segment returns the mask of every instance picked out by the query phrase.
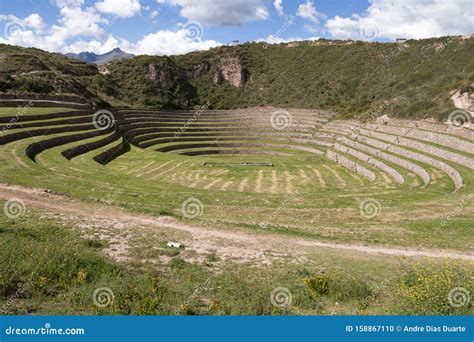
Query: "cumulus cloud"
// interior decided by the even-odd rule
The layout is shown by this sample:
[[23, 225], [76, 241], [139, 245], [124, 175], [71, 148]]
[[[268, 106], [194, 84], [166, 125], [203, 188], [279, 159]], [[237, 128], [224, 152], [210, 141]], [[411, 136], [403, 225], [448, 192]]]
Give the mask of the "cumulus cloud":
[[68, 7], [75, 7], [82, 6], [84, 2], [84, 0], [53, 0], [53, 1], [59, 8]]
[[337, 16], [327, 21], [325, 27], [333, 37], [341, 39], [351, 39], [372, 40], [378, 38], [386, 38], [393, 39], [402, 37], [406, 38], [417, 39], [450, 35], [460, 35], [472, 33], [474, 29], [474, 8], [471, 0], [452, 0], [448, 1], [434, 0], [402, 0], [398, 1], [386, 0], [371, 0], [370, 5], [363, 15], [354, 14], [350, 17], [343, 17]]
[[[111, 23], [106, 19], [102, 17], [95, 7], [82, 8], [83, 0], [56, 0], [55, 3], [59, 8], [60, 15], [57, 23], [50, 26], [46, 25], [42, 17], [37, 14], [32, 14], [24, 18], [19, 18], [13, 15], [0, 15], [0, 22], [6, 22], [6, 36], [0, 38], [0, 43], [4, 43], [29, 47], [35, 47], [49, 51], [60, 52], [79, 52], [88, 51], [101, 54], [118, 47], [125, 51], [136, 54], [165, 55], [171, 55], [182, 54], [198, 50], [204, 50], [221, 45], [218, 41], [210, 40], [202, 40], [202, 26], [196, 26], [199, 32], [195, 32], [194, 27], [187, 24], [182, 25], [177, 31], [164, 30], [148, 34], [136, 42], [131, 42], [108, 33], [103, 29]], [[157, 16], [158, 12], [154, 13], [150, 16]]]
[[28, 47], [35, 47], [46, 50], [58, 52], [62, 51], [67, 40], [72, 38], [90, 36], [98, 37], [103, 35], [104, 31], [100, 26], [109, 22], [100, 16], [92, 7], [82, 9], [83, 0], [57, 0], [54, 2], [59, 8], [59, 18], [56, 24], [50, 26], [46, 25], [42, 17], [37, 14], [32, 14], [22, 19], [12, 15], [1, 16], [0, 21], [5, 21], [5, 37], [0, 39], [0, 42], [8, 44], [17, 45]]
[[[47, 27], [42, 17], [38, 13], [34, 13], [22, 19], [21, 19], [13, 15], [0, 15], [0, 22], [4, 22], [11, 25], [16, 24], [18, 29], [22, 31], [28, 28], [40, 33], [42, 31]], [[4, 34], [9, 35], [15, 32], [8, 32], [7, 27]]]
[[284, 10], [282, 2], [282, 0], [274, 0], [274, 2], [273, 3], [276, 10], [279, 15], [282, 16], [284, 15]]
[[[202, 40], [202, 30], [197, 37], [189, 25], [183, 25], [176, 31], [164, 30], [146, 35], [136, 42], [130, 42], [125, 39], [119, 38], [105, 32], [104, 28], [110, 25], [110, 21], [100, 15], [97, 8], [93, 7], [83, 8], [84, 0], [55, 0], [54, 3], [58, 6], [60, 15], [57, 23], [50, 26], [46, 25], [42, 17], [37, 14], [32, 14], [24, 18], [19, 18], [13, 15], [0, 15], [0, 22], [5, 22], [9, 30], [6, 36], [0, 38], [0, 43], [4, 43], [29, 47], [35, 47], [49, 51], [66, 53], [88, 51], [101, 54], [118, 47], [125, 51], [136, 54], [165, 55], [184, 54], [192, 51], [209, 49], [220, 45], [216, 40]], [[125, 12], [115, 14], [124, 16], [131, 12]], [[155, 17], [159, 12], [151, 12], [150, 16]], [[264, 10], [258, 15], [265, 16]], [[106, 3], [106, 0], [100, 3]]]
[[208, 40], [194, 39], [187, 29], [183, 28], [175, 32], [166, 30], [162, 30], [145, 36], [135, 44], [129, 45], [128, 50], [136, 54], [163, 55], [171, 55], [184, 54], [192, 51], [205, 50], [221, 45], [221, 44], [213, 40]]
[[96, 3], [95, 6], [98, 10], [102, 12], [116, 15], [120, 17], [130, 17], [141, 12], [141, 6], [139, 0], [103, 0]]
[[102, 17], [91, 7], [84, 9], [78, 6], [70, 7], [72, 6], [67, 6], [60, 9], [60, 18], [57, 22], [61, 25], [53, 25], [53, 34], [63, 35], [64, 39], [75, 36], [97, 36], [103, 34], [103, 31], [100, 25], [108, 23], [108, 21]]
[[270, 35], [265, 38], [263, 38], [257, 39], [257, 42], [265, 42], [269, 44], [276, 44], [292, 42], [305, 41], [313, 41], [318, 40], [321, 38], [319, 37], [310, 37], [306, 38], [298, 37], [283, 38], [278, 36], [272, 35]]
[[169, 0], [166, 2], [172, 5], [181, 7], [180, 14], [184, 18], [204, 24], [226, 26], [237, 25], [241, 25], [246, 22], [254, 20], [263, 20], [269, 17], [265, 0], [177, 0]]
[[326, 17], [324, 14], [316, 10], [315, 5], [314, 7], [314, 2], [310, 0], [309, 0], [305, 3], [299, 5], [296, 15], [308, 20], [316, 24], [319, 24], [321, 19], [325, 19]]
[[87, 41], [81, 40], [76, 41], [69, 45], [64, 46], [62, 49], [63, 52], [69, 52], [78, 53], [86, 51], [91, 52], [98, 54], [102, 54], [110, 51], [115, 48], [120, 46], [124, 50], [129, 51], [130, 47], [130, 43], [125, 40], [120, 40], [112, 36], [109, 36], [101, 40], [95, 40], [97, 39]]

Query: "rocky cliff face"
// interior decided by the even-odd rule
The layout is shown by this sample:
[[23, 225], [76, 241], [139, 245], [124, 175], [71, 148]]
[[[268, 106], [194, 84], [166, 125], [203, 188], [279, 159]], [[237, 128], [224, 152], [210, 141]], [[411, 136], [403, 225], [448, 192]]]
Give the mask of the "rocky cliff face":
[[156, 66], [154, 64], [150, 63], [148, 66], [148, 71], [146, 75], [146, 78], [153, 81], [158, 81], [160, 85], [164, 88], [168, 89], [173, 88], [175, 84], [173, 72], [170, 70], [165, 69], [157, 70]]
[[243, 87], [247, 81], [248, 77], [248, 73], [242, 66], [238, 58], [234, 57], [228, 57], [221, 59], [219, 67], [214, 78], [214, 83], [220, 84], [226, 81], [231, 85], [238, 88]]

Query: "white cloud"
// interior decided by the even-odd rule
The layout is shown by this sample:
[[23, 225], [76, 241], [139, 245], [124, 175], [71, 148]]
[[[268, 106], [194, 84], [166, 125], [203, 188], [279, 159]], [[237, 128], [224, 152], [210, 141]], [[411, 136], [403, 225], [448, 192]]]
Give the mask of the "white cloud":
[[227, 26], [228, 25], [240, 25], [246, 22], [254, 20], [266, 20], [269, 16], [265, 0], [169, 0], [166, 2], [172, 5], [181, 7], [180, 14], [184, 18], [204, 24]]
[[327, 21], [325, 25], [328, 31], [333, 37], [343, 39], [353, 39], [372, 40], [378, 38], [386, 38], [393, 39], [402, 37], [407, 38], [417, 39], [450, 35], [462, 35], [474, 32], [474, 7], [471, 0], [452, 0], [448, 1], [434, 0], [403, 0], [399, 1], [385, 0], [371, 0], [369, 7], [362, 16], [354, 14], [350, 17], [341, 17], [337, 16]]
[[159, 14], [159, 12], [155, 10], [156, 11], [152, 11], [150, 14], [150, 18], [152, 19], [156, 18]]
[[256, 9], [255, 13], [257, 18], [263, 20], [265, 20], [269, 18], [269, 13], [267, 8], [263, 6], [258, 6]]
[[282, 0], [274, 0], [274, 2], [273, 3], [276, 10], [279, 15], [282, 16], [284, 15], [284, 9], [282, 4]]
[[94, 11], [92, 7], [87, 8], [84, 10], [80, 7], [64, 7], [60, 9], [61, 18], [57, 22], [61, 25], [52, 25], [53, 33], [55, 33], [63, 35], [65, 39], [74, 36], [97, 36], [103, 34], [103, 31], [99, 24], [107, 24], [109, 22]]
[[32, 28], [37, 31], [42, 31], [46, 26], [46, 25], [42, 17], [38, 14], [35, 13], [30, 15], [23, 20], [24, 25]]
[[59, 7], [59, 18], [57, 24], [49, 26], [45, 24], [43, 18], [37, 14], [32, 14], [22, 19], [16, 17], [12, 15], [4, 16], [0, 17], [0, 21], [8, 21], [5, 27], [9, 29], [4, 38], [0, 38], [0, 42], [8, 44], [30, 47], [35, 47], [49, 51], [59, 52], [64, 50], [67, 40], [80, 37], [99, 37], [105, 34], [101, 26], [109, 22], [100, 16], [92, 7], [82, 9], [83, 0], [55, 0], [55, 4]]
[[326, 16], [322, 13], [316, 10], [315, 5], [314, 7], [314, 2], [310, 0], [309, 0], [304, 4], [300, 4], [297, 10], [297, 11], [296, 15], [308, 20], [316, 24], [319, 24], [320, 20], [326, 18]]
[[68, 7], [79, 7], [83, 5], [84, 1], [85, 0], [54, 0], [54, 2], [59, 8]]
[[139, 0], [103, 0], [96, 3], [95, 6], [98, 10], [102, 12], [116, 15], [122, 17], [131, 17], [141, 12], [141, 6]]
[[272, 35], [270, 35], [265, 38], [263, 38], [257, 39], [257, 42], [265, 42], [269, 44], [276, 44], [292, 42], [307, 41], [313, 41], [318, 40], [321, 38], [319, 37], [310, 37], [306, 38], [298, 37], [282, 38], [278, 36]]
[[221, 44], [213, 40], [208, 40], [192, 39], [190, 36], [190, 32], [186, 29], [181, 29], [175, 32], [164, 30], [144, 36], [141, 40], [129, 47], [129, 51], [135, 54], [164, 55], [171, 55], [184, 54], [192, 51], [205, 50], [221, 45]]
[[[24, 31], [27, 29], [31, 29], [36, 32], [41, 32], [47, 27], [43, 19], [39, 14], [34, 13], [23, 19], [18, 18], [14, 15], [0, 15], [0, 22], [5, 22], [9, 26], [15, 23], [16, 27], [14, 31]], [[8, 32], [8, 28], [6, 26], [4, 34], [7, 36], [15, 32]]]
[[93, 52], [97, 54], [102, 54], [110, 51], [118, 46], [129, 47], [129, 43], [124, 40], [119, 40], [112, 36], [108, 36], [105, 40], [91, 40], [89, 41], [79, 40], [69, 45], [63, 47], [62, 52], [71, 52], [75, 53], [86, 52]]

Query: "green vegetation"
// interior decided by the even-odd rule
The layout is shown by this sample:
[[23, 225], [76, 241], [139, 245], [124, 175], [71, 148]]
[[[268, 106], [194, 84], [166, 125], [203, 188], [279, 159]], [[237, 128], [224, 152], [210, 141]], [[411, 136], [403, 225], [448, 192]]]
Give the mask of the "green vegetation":
[[[111, 62], [106, 66], [108, 74], [100, 74], [95, 66], [82, 63], [57, 54], [50, 54], [39, 50], [0, 45], [0, 75], [2, 92], [17, 93], [27, 92], [80, 94], [84, 93], [91, 102], [99, 105], [100, 98], [114, 105], [162, 108], [192, 108], [209, 102], [214, 109], [238, 108], [267, 105], [289, 108], [315, 108], [335, 111], [347, 117], [359, 116], [366, 118], [384, 114], [406, 118], [434, 117], [443, 120], [454, 108], [449, 94], [454, 90], [471, 91], [474, 80], [474, 38], [443, 37], [416, 41], [410, 40], [404, 44], [333, 41], [302, 42], [273, 45], [253, 43], [212, 49], [207, 51], [169, 57], [141, 56], [131, 59]], [[224, 67], [243, 83], [241, 87], [235, 87], [219, 77]], [[12, 74], [23, 74], [13, 79]], [[235, 61], [234, 65], [229, 65], [228, 61]]]
[[5, 117], [11, 117], [15, 118], [16, 116], [31, 115], [38, 115], [56, 113], [60, 113], [70, 111], [74, 111], [74, 109], [57, 107], [55, 108], [49, 108], [33, 107], [26, 109], [28, 110], [23, 109], [8, 107], [0, 107], [0, 117], [4, 116]]
[[[31, 191], [25, 215], [13, 220], [0, 215], [0, 306], [7, 314], [184, 314], [188, 315], [273, 314], [473, 314], [472, 303], [453, 305], [452, 290], [473, 292], [472, 262], [451, 262], [404, 258], [403, 248], [433, 256], [442, 251], [466, 259], [472, 250], [474, 137], [471, 131], [448, 130], [445, 126], [413, 128], [409, 123], [387, 123], [353, 136], [352, 121], [331, 121], [329, 113], [304, 108], [324, 109], [364, 119], [386, 113], [401, 117], [444, 117], [452, 109], [451, 90], [472, 91], [474, 39], [453, 38], [410, 41], [405, 45], [353, 42], [309, 42], [275, 45], [247, 44], [174, 57], [143, 56], [107, 64], [107, 74], [99, 74], [96, 67], [38, 50], [0, 45], [0, 79], [3, 93], [85, 94], [90, 104], [170, 108], [189, 108], [209, 102], [212, 108], [238, 108], [263, 105], [303, 108], [291, 111], [291, 131], [277, 131], [269, 120], [272, 109], [256, 108], [214, 112], [205, 110], [196, 115], [180, 111], [118, 110], [114, 128], [99, 130], [92, 123], [92, 111], [59, 114], [68, 108], [28, 108], [26, 119], [18, 108], [1, 108], [0, 177], [2, 195], [22, 192], [4, 184], [46, 189]], [[375, 147], [388, 155], [381, 167], [377, 152], [364, 159], [360, 151]], [[422, 135], [403, 136], [414, 144], [402, 146], [396, 134], [407, 128]], [[287, 305], [272, 304], [274, 289], [284, 289]], [[348, 145], [357, 140], [360, 145], [359, 157], [334, 144]], [[324, 153], [335, 150], [356, 166], [351, 168], [338, 157], [331, 161]], [[240, 86], [231, 86], [222, 74], [233, 73]], [[92, 298], [109, 301], [108, 305], [97, 305]], [[104, 297], [93, 296], [98, 289], [106, 290]], [[388, 249], [400, 257], [377, 252]], [[385, 134], [383, 126], [396, 130]], [[394, 173], [404, 180], [395, 182]], [[367, 247], [373, 254], [360, 252]]]
[[[308, 262], [306, 266], [297, 268], [289, 263], [281, 263], [274, 269], [243, 264], [221, 263], [215, 260], [207, 261], [203, 264], [190, 264], [175, 256], [168, 264], [137, 269], [133, 264], [126, 266], [118, 264], [102, 256], [105, 245], [102, 241], [81, 239], [76, 231], [44, 220], [38, 221], [37, 212], [31, 212], [19, 221], [0, 219], [0, 307], [3, 314], [134, 314], [138, 315], [175, 314], [193, 315], [198, 314], [250, 314], [254, 315], [309, 314], [472, 314], [472, 306], [455, 309], [449, 305], [448, 294], [452, 286], [463, 286], [472, 293], [472, 268], [460, 262], [419, 264], [406, 263], [399, 265], [377, 258], [372, 258], [353, 262], [333, 252], [328, 257], [334, 265], [324, 274], [320, 274], [317, 263]], [[270, 298], [275, 283], [285, 286], [291, 294], [291, 305], [280, 308], [272, 306]], [[94, 304], [94, 290], [108, 288], [110, 297], [95, 298], [104, 308]], [[400, 271], [397, 277], [392, 276], [394, 266]], [[361, 271], [354, 273], [353, 267], [360, 267]], [[363, 270], [368, 261], [372, 266]]]
[[[403, 315], [411, 314], [424, 315], [472, 315], [474, 312], [474, 305], [468, 296], [474, 292], [474, 269], [469, 265], [463, 265], [462, 263], [448, 262], [447, 261], [438, 264], [434, 263], [419, 264], [413, 265], [404, 271], [400, 277], [396, 289], [392, 294], [393, 298], [393, 309], [395, 313]], [[467, 301], [467, 305], [460, 305], [463, 301]]]

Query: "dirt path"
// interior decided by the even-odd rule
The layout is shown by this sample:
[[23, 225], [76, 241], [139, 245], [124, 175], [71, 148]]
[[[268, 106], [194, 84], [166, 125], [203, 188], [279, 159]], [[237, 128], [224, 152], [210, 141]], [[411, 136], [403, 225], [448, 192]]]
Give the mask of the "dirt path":
[[317, 248], [325, 248], [374, 254], [381, 254], [393, 256], [444, 258], [462, 259], [474, 261], [474, 253], [461, 254], [436, 250], [407, 249], [332, 243], [318, 241], [271, 234], [255, 234], [239, 231], [227, 231], [189, 225], [183, 223], [171, 217], [159, 217], [129, 213], [122, 209], [117, 207], [95, 205], [84, 203], [62, 196], [51, 194], [39, 189], [32, 189], [15, 186], [0, 184], [0, 199], [7, 200], [14, 198], [22, 199], [27, 208], [38, 208], [59, 214], [85, 218], [89, 220], [96, 220], [104, 224], [117, 225], [123, 228], [129, 226], [164, 228], [189, 233], [191, 237], [186, 243], [189, 247], [199, 253], [214, 249], [220, 256], [233, 258], [235, 257], [248, 260], [257, 258], [268, 262], [268, 254], [294, 257], [298, 258], [307, 256], [310, 250]]

